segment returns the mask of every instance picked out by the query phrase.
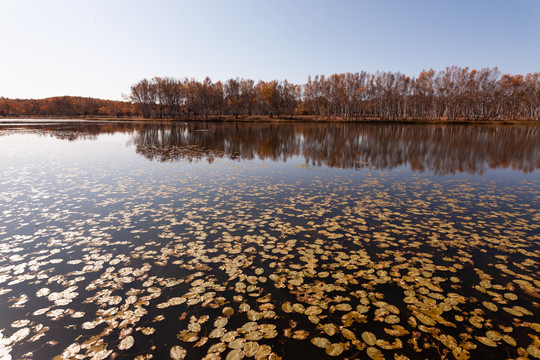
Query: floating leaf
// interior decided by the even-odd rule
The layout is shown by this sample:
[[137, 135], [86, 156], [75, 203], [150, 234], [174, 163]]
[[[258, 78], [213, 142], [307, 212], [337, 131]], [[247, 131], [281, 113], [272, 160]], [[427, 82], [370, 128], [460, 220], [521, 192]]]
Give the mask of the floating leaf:
[[282, 310], [287, 313], [291, 313], [293, 310], [293, 306], [288, 302], [282, 304]]
[[336, 333], [337, 329], [337, 328], [334, 324], [330, 323], [329, 324], [325, 324], [323, 327], [324, 332], [330, 336], [332, 336]]
[[498, 341], [502, 339], [502, 335], [497, 331], [491, 330], [486, 332], [486, 337], [494, 341]]
[[210, 338], [220, 338], [225, 335], [226, 331], [223, 327], [218, 327], [211, 331], [209, 335], [207, 336]]
[[[299, 340], [303, 340], [308, 338], [309, 336], [309, 332], [305, 330], [299, 330], [295, 331], [292, 337], [295, 339]], [[277, 333], [276, 334], [277, 336]]]
[[183, 347], [179, 346], [173, 346], [170, 351], [170, 355], [171, 359], [176, 360], [180, 360], [184, 359], [187, 354], [187, 352]]
[[258, 350], [260, 346], [257, 342], [250, 341], [250, 342], [245, 343], [244, 348], [245, 356], [247, 357], [251, 357], [255, 355], [255, 354]]
[[154, 333], [156, 331], [155, 328], [149, 327], [145, 327], [141, 329], [141, 332], [145, 335], [150, 335]]
[[400, 318], [398, 316], [394, 315], [389, 315], [385, 318], [385, 322], [389, 324], [396, 324], [400, 322]]
[[506, 342], [508, 344], [512, 346], [516, 346], [517, 344], [516, 340], [512, 337], [508, 335], [503, 335], [502, 338], [502, 340]]
[[511, 314], [512, 315], [519, 317], [521, 317], [525, 314], [519, 310], [515, 308], [503, 307], [503, 310]]
[[20, 320], [14, 321], [11, 325], [12, 327], [17, 328], [23, 327], [29, 324], [30, 324], [30, 320], [26, 319], [22, 320]]
[[118, 347], [121, 350], [126, 350], [132, 347], [134, 343], [134, 338], [131, 336], [127, 336], [121, 341]]
[[407, 334], [411, 333], [402, 326], [398, 325], [394, 325], [393, 324], [392, 329], [384, 328], [385, 332], [391, 336], [399, 337], [402, 336], [409, 335]]
[[347, 339], [350, 340], [356, 340], [356, 336], [353, 332], [346, 328], [343, 328], [341, 331], [343, 336]]
[[50, 293], [51, 292], [49, 288], [42, 288], [36, 292], [36, 296], [39, 297], [48, 296]]
[[331, 356], [339, 356], [343, 351], [344, 350], [342, 344], [338, 343], [333, 343], [326, 347], [326, 353]]
[[187, 299], [182, 297], [173, 297], [167, 301], [167, 303], [173, 306], [181, 305], [181, 304], [185, 303]]
[[527, 352], [532, 356], [536, 358], [540, 358], [540, 350], [537, 346], [531, 345], [529, 345], [527, 349]]
[[[387, 341], [382, 339], [377, 339], [376, 341], [376, 345], [381, 348], [387, 350], [393, 349], [394, 347], [394, 345]], [[398, 340], [400, 339], [395, 339]]]
[[366, 350], [367, 355], [372, 359], [375, 360], [384, 360], [384, 357], [382, 353], [379, 349], [372, 347], [368, 347]]
[[461, 347], [457, 347], [453, 349], [452, 352], [453, 355], [456, 360], [468, 360], [470, 357], [470, 353], [468, 350]]
[[256, 341], [260, 340], [266, 335], [259, 331], [251, 331], [245, 335], [245, 337], [247, 340]]
[[241, 349], [234, 349], [227, 354], [226, 359], [227, 360], [240, 360], [244, 358], [245, 354], [243, 350]]
[[222, 313], [229, 318], [230, 317], [234, 314], [234, 309], [231, 307], [225, 307], [224, 309], [223, 307]]
[[208, 341], [209, 338], [207, 337], [201, 337], [194, 346], [195, 347], [201, 347], [205, 345]]
[[448, 348], [451, 350], [455, 349], [457, 346], [458, 345], [456, 339], [450, 335], [448, 335], [442, 334], [440, 337], [440, 341]]
[[305, 310], [304, 314], [309, 316], [313, 315], [317, 315], [321, 313], [322, 311], [322, 309], [318, 306], [310, 306]]
[[214, 353], [212, 352], [220, 353], [224, 352], [227, 348], [226, 344], [222, 343], [218, 343], [211, 345], [209, 349], [208, 350], [209, 353]]
[[270, 355], [272, 351], [270, 346], [266, 345], [261, 345], [257, 351], [254, 356], [255, 360], [261, 360], [265, 359]]
[[366, 331], [365, 330], [362, 334], [362, 338], [367, 345], [371, 346], [375, 345], [377, 339], [375, 335], [373, 333]]
[[[234, 331], [230, 331], [226, 333], [221, 337], [221, 341], [227, 343], [233, 341], [238, 336], [238, 332]], [[248, 335], [251, 334], [250, 332]]]
[[224, 317], [219, 317], [219, 318], [215, 320], [214, 325], [215, 327], [220, 328], [226, 326], [227, 322], [228, 324], [228, 319]]
[[331, 343], [328, 339], [320, 337], [316, 337], [311, 339], [311, 343], [312, 343], [316, 346], [321, 348], [325, 348], [326, 349]]
[[245, 343], [246, 343], [246, 340], [242, 338], [238, 338], [229, 343], [228, 347], [234, 349], [241, 349], [243, 348]]
[[498, 307], [494, 304], [490, 302], [484, 301], [481, 303], [488, 309], [495, 312], [498, 311]]
[[430, 317], [429, 317], [422, 313], [417, 312], [413, 314], [419, 321], [428, 326], [432, 326], [436, 324], [436, 321]]
[[187, 328], [188, 328], [189, 331], [196, 333], [200, 331], [201, 329], [201, 325], [198, 323], [190, 323]]
[[469, 321], [472, 325], [478, 328], [482, 328], [483, 326], [479, 317], [474, 316], [470, 318]]
[[352, 306], [349, 304], [344, 303], [336, 305], [336, 309], [340, 311], [348, 311], [352, 310]]
[[485, 345], [491, 347], [496, 347], [497, 345], [497, 343], [491, 339], [486, 337], [478, 336], [476, 336], [476, 339]]
[[302, 304], [298, 303], [294, 303], [296, 304], [293, 304], [293, 310], [298, 313], [303, 314], [305, 312], [305, 308]]

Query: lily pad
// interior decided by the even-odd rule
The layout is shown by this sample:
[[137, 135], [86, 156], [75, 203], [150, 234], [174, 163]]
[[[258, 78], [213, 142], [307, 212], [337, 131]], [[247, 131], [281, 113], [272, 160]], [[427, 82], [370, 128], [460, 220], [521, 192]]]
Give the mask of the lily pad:
[[127, 336], [121, 341], [118, 347], [121, 350], [126, 350], [132, 347], [134, 343], [134, 338], [131, 336]]
[[338, 356], [342, 353], [344, 349], [342, 344], [338, 343], [333, 343], [326, 347], [326, 353], [331, 356]]
[[318, 347], [326, 349], [331, 343], [328, 339], [320, 337], [315, 337], [310, 340], [312, 344], [313, 344]]
[[367, 355], [373, 360], [384, 360], [384, 357], [381, 351], [378, 349], [374, 347], [368, 347], [366, 350]]
[[365, 330], [362, 334], [362, 339], [370, 346], [376, 345], [375, 344], [377, 339], [375, 335], [373, 333], [366, 331]]
[[477, 336], [476, 335], [476, 339], [485, 345], [491, 347], [497, 347], [497, 343], [491, 339], [487, 337]]
[[170, 355], [171, 359], [176, 360], [180, 360], [184, 359], [187, 354], [187, 352], [183, 347], [179, 346], [173, 346], [170, 351]]

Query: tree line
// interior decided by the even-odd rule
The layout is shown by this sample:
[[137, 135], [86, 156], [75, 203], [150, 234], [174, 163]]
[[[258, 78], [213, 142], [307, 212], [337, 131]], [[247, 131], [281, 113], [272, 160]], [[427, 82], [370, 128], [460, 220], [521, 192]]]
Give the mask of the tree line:
[[309, 76], [305, 84], [295, 84], [286, 80], [258, 81], [240, 78], [214, 82], [208, 77], [202, 82], [189, 78], [158, 77], [144, 79], [133, 85], [127, 101], [115, 101], [81, 97], [65, 96], [34, 100], [0, 98], [0, 116], [9, 117], [25, 116], [90, 117], [130, 117], [141, 116], [145, 118], [196, 119], [231, 118], [255, 116], [310, 118], [342, 120], [391, 120], [395, 121], [424, 120], [540, 120], [540, 72], [523, 75], [501, 74], [496, 67], [477, 70], [452, 66], [440, 71], [425, 70], [413, 78], [399, 72], [349, 73]]
[[23, 116], [40, 117], [52, 116], [65, 117], [113, 117], [138, 116], [138, 111], [135, 105], [125, 101], [119, 101], [105, 100], [85, 97], [63, 96], [40, 99], [9, 99], [0, 97], [0, 116], [7, 117], [19, 117]]
[[142, 80], [131, 87], [130, 100], [144, 118], [204, 118], [224, 116], [244, 116], [259, 115], [271, 117], [309, 115], [327, 119], [359, 120], [364, 119], [387, 120], [491, 120], [540, 119], [540, 72], [523, 75], [501, 74], [496, 67], [477, 70], [452, 66], [438, 72], [432, 69], [423, 71], [416, 77], [410, 77], [399, 72], [377, 72], [372, 74], [365, 72], [310, 76], [305, 84], [294, 84], [284, 80], [262, 81], [256, 82], [250, 79], [237, 78], [224, 81], [212, 82], [208, 77], [202, 82], [187, 78], [157, 77]]
[[283, 115], [293, 115], [302, 111], [297, 108], [301, 105], [302, 87], [288, 82], [275, 80], [268, 82], [260, 81], [256, 83], [250, 79], [230, 79], [223, 83], [219, 81], [214, 83], [208, 77], [202, 82], [191, 79], [177, 79], [169, 77], [155, 77], [149, 80], [144, 79], [131, 87], [130, 100], [136, 105], [142, 116], [149, 118], [169, 118], [198, 116], [207, 117], [219, 116], [260, 115], [278, 116]]

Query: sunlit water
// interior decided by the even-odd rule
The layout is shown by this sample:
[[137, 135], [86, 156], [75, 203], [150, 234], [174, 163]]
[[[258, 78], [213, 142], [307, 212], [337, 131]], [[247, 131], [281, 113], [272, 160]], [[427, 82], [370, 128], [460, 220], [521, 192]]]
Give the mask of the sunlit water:
[[540, 277], [540, 126], [465, 126], [233, 124], [38, 122], [0, 121], [0, 359], [96, 358], [255, 359], [371, 358], [376, 359], [488, 358], [499, 359], [540, 356]]

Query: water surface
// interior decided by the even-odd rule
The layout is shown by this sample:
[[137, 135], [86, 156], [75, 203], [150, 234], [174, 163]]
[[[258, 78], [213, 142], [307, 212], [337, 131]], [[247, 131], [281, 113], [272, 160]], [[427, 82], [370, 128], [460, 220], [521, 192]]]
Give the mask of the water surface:
[[539, 342], [540, 126], [444, 126], [410, 125], [164, 123], [3, 120], [0, 124], [0, 344], [0, 359], [99, 358], [171, 358], [206, 359], [275, 358], [295, 359], [326, 358], [515, 358], [521, 355], [537, 356]]

